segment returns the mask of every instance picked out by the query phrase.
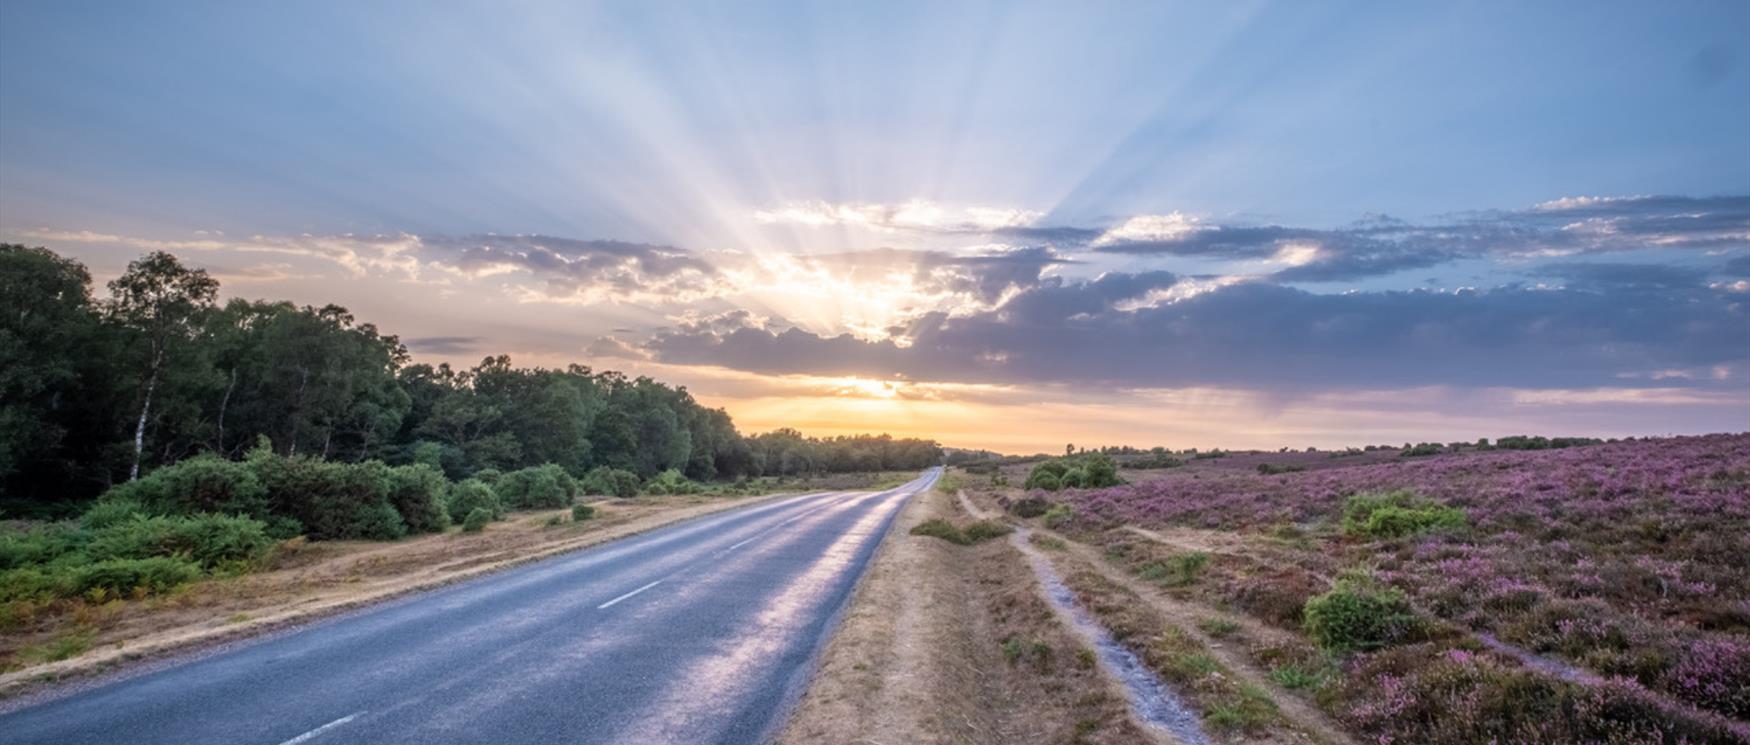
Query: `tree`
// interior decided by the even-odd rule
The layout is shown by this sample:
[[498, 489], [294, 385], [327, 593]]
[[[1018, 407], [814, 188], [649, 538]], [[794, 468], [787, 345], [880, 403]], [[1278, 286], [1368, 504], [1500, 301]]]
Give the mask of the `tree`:
[[219, 284], [203, 270], [184, 267], [173, 255], [165, 252], [152, 252], [131, 263], [123, 274], [108, 284], [112, 296], [104, 308], [109, 320], [132, 333], [138, 349], [133, 361], [139, 385], [137, 418], [133, 438], [133, 453], [128, 480], [139, 478], [147, 427], [152, 412], [153, 398], [166, 369], [199, 332], [202, 319], [213, 307]]
[[76, 466], [66, 459], [63, 444], [81, 398], [76, 395], [87, 360], [102, 349], [92, 349], [98, 324], [89, 293], [90, 277], [83, 266], [47, 250], [0, 243], [0, 494], [14, 493], [19, 485], [14, 477], [31, 470], [43, 470], [42, 480], [68, 479]]

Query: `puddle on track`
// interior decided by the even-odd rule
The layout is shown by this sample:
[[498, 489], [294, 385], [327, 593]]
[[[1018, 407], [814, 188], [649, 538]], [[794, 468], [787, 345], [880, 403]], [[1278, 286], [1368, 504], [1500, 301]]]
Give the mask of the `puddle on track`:
[[1093, 647], [1101, 664], [1124, 685], [1132, 709], [1143, 722], [1168, 733], [1186, 745], [1209, 745], [1210, 740], [1202, 730], [1198, 716], [1135, 654], [1121, 644], [1082, 607], [1074, 592], [1064, 584], [1047, 559], [1028, 543], [1029, 530], [1019, 529], [1012, 537], [1012, 542], [1027, 558], [1053, 606], [1070, 621], [1076, 632]]

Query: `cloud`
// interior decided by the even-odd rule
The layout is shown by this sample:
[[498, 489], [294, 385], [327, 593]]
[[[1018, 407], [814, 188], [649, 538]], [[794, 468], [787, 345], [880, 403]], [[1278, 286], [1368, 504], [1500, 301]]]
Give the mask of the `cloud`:
[[759, 223], [808, 227], [851, 226], [882, 232], [911, 231], [955, 233], [980, 233], [1028, 225], [1040, 217], [1041, 213], [1024, 209], [978, 206], [952, 206], [919, 199], [892, 204], [852, 202], [837, 203], [817, 200], [789, 202], [772, 208], [753, 210], [751, 215]]
[[[1286, 389], [1437, 385], [1583, 388], [1624, 384], [1620, 372], [1744, 365], [1750, 358], [1750, 308], [1719, 291], [1685, 285], [1649, 286], [1638, 293], [1509, 287], [1486, 291], [1318, 294], [1264, 282], [1235, 282], [1169, 301], [1172, 289], [1192, 280], [1161, 274], [1111, 274], [1079, 283], [1051, 277], [987, 312], [961, 317], [926, 313], [904, 328], [905, 344], [755, 327], [671, 330], [655, 335], [644, 347], [663, 363], [715, 365], [763, 373], [898, 375], [914, 380], [1145, 387], [1213, 385]], [[1589, 271], [1593, 281], [1608, 279], [1609, 272]]]
[[470, 352], [479, 349], [482, 338], [475, 336], [436, 336], [403, 339], [404, 344], [413, 352], [443, 355], [452, 355]]
[[[1304, 258], [1271, 274], [1283, 282], [1324, 282], [1352, 280], [1435, 266], [1466, 258], [1563, 257], [1656, 248], [1689, 249], [1750, 245], [1750, 197], [1693, 198], [1664, 196], [1600, 197], [1581, 196], [1551, 200], [1524, 210], [1468, 213], [1434, 224], [1417, 224], [1378, 215], [1343, 227], [1328, 229], [1270, 225], [1225, 224], [1180, 213], [1132, 217], [1079, 244], [1092, 252], [1140, 256], [1172, 256], [1264, 261], [1293, 256]], [[1073, 239], [1086, 233], [1063, 233]]]
[[[515, 288], [521, 300], [583, 304], [608, 301], [684, 301], [721, 294], [724, 290], [715, 266], [685, 250], [669, 246], [607, 240], [581, 240], [540, 235], [342, 234], [230, 238], [202, 231], [189, 239], [161, 239], [77, 230], [44, 229], [19, 231], [24, 238], [51, 243], [79, 243], [123, 246], [142, 251], [254, 254], [263, 253], [319, 259], [337, 264], [353, 276], [388, 276], [404, 280], [444, 283], [453, 278], [482, 279], [508, 274], [537, 280], [531, 284], [518, 284]], [[233, 280], [266, 280], [294, 278], [288, 271], [283, 275], [232, 276]]]
[[1750, 253], [1736, 257], [1729, 260], [1718, 270], [1718, 274], [1729, 277], [1750, 278]]
[[1660, 264], [1570, 262], [1572, 263], [1544, 265], [1536, 270], [1536, 274], [1562, 280], [1570, 287], [1599, 291], [1633, 292], [1698, 288], [1706, 284], [1707, 271], [1695, 268]]
[[466, 236], [423, 236], [418, 254], [423, 262], [437, 269], [476, 278], [514, 273], [531, 276], [539, 282], [521, 286], [523, 300], [582, 304], [620, 300], [686, 301], [721, 294], [721, 282], [715, 267], [687, 251], [676, 247], [608, 240], [581, 240], [540, 235], [507, 235], [485, 234]]
[[220, 233], [197, 230], [193, 239], [160, 239], [102, 233], [86, 230], [65, 230], [49, 228], [19, 230], [21, 237], [51, 243], [78, 243], [123, 246], [141, 251], [262, 253], [313, 258], [333, 262], [355, 276], [363, 276], [372, 272], [387, 272], [410, 276], [417, 274], [418, 261], [415, 255], [421, 239], [411, 234], [373, 235], [341, 234], [336, 235], [256, 236], [234, 239], [226, 238]]
[[801, 255], [787, 258], [810, 270], [817, 270], [854, 284], [875, 285], [888, 281], [895, 275], [904, 275], [921, 294], [960, 294], [986, 304], [997, 301], [1009, 290], [1035, 285], [1050, 267], [1076, 263], [1045, 247], [1014, 248], [1000, 247], [967, 256], [941, 251], [884, 248], [813, 255]]

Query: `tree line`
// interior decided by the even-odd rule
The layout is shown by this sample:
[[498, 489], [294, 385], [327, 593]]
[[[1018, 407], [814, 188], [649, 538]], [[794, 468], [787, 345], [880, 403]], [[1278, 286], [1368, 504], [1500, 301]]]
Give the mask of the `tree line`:
[[789, 428], [749, 437], [738, 432], [726, 411], [701, 406], [684, 388], [573, 363], [563, 369], [518, 368], [503, 354], [466, 369], [413, 362], [400, 339], [356, 318], [344, 308], [236, 298], [220, 304], [218, 280], [162, 251], [142, 255], [97, 298], [86, 267], [47, 249], [0, 243], [0, 497], [33, 503], [83, 501], [118, 483], [203, 453], [235, 461], [265, 441], [274, 453], [344, 462], [427, 463], [458, 480], [485, 470], [509, 471], [551, 463], [578, 477], [599, 466], [621, 469], [646, 480], [672, 470], [701, 481], [828, 472], [922, 468], [940, 462], [943, 450], [931, 440], [877, 436], [811, 438]]

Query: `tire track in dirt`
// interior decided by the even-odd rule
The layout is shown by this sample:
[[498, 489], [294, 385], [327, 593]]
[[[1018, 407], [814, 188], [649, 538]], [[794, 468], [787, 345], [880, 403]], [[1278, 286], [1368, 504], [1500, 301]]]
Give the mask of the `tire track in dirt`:
[[1199, 603], [1172, 598], [1151, 584], [1140, 580], [1114, 567], [1091, 547], [1042, 528], [1039, 532], [1063, 540], [1068, 551], [1106, 579], [1135, 593], [1170, 623], [1201, 644], [1235, 675], [1269, 693], [1279, 712], [1292, 724], [1310, 732], [1331, 745], [1360, 745], [1342, 727], [1317, 707], [1279, 685], [1247, 655], [1210, 636], [1199, 628], [1199, 623], [1210, 618], [1219, 618], [1239, 625], [1255, 638], [1270, 640], [1292, 638], [1291, 633], [1270, 627], [1248, 616], [1229, 613]]
[[[1232, 672], [1269, 693], [1279, 712], [1293, 724], [1310, 732], [1332, 745], [1359, 745], [1341, 727], [1321, 710], [1283, 688], [1248, 658], [1207, 635], [1198, 628], [1198, 622], [1211, 617], [1223, 618], [1240, 625], [1256, 638], [1271, 639], [1286, 639], [1293, 636], [1287, 632], [1269, 627], [1254, 619], [1170, 598], [1156, 588], [1114, 568], [1088, 545], [1065, 538], [1050, 529], [1036, 528], [1036, 532], [1064, 541], [1067, 548], [1104, 577], [1136, 593], [1165, 618], [1204, 646]], [[956, 495], [963, 508], [976, 517], [987, 519], [996, 515], [978, 507], [961, 489]], [[1214, 541], [1203, 541], [1192, 551], [1221, 552]], [[1163, 537], [1138, 528], [1147, 537], [1158, 540]]]

